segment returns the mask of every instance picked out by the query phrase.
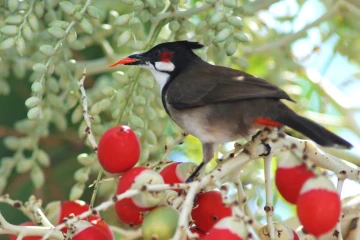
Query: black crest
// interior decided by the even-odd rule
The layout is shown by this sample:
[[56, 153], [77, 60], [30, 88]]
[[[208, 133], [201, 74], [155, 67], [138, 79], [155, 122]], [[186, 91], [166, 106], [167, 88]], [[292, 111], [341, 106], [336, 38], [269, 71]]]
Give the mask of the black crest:
[[197, 42], [183, 41], [175, 41], [173, 42], [167, 42], [159, 44], [153, 48], [166, 48], [171, 49], [182, 48], [186, 48], [191, 50], [192, 49], [199, 49], [204, 47], [205, 46]]
[[190, 49], [199, 49], [204, 47], [204, 45], [203, 45], [198, 42], [182, 41], [178, 41], [173, 43], [178, 43], [183, 46]]

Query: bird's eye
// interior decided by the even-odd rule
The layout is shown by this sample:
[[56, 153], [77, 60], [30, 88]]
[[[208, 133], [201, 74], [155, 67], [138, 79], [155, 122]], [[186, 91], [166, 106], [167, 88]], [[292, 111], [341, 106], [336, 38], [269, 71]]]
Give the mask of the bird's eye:
[[155, 59], [159, 59], [159, 58], [161, 55], [161, 51], [158, 50], [154, 52], [153, 55], [153, 56]]

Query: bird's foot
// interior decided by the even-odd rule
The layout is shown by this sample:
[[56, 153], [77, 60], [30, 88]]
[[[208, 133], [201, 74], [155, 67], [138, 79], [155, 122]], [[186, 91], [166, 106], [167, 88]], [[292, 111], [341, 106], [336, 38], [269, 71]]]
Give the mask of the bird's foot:
[[258, 155], [261, 156], [269, 156], [269, 155], [271, 152], [271, 146], [267, 143], [262, 142], [262, 143], [265, 147], [266, 151], [265, 153]]
[[[185, 183], [190, 183], [194, 181], [198, 173], [199, 172], [195, 170], [186, 180]], [[178, 193], [178, 196], [185, 195], [185, 193], [186, 193], [184, 189], [180, 189]]]
[[190, 183], [194, 181], [196, 177], [197, 173], [193, 172], [195, 173], [193, 173], [188, 177], [190, 178], [186, 178], [188, 179], [184, 182], [186, 183]]
[[[197, 175], [198, 177], [199, 172], [204, 165], [203, 161], [195, 170], [187, 179], [185, 182], [185, 183], [189, 183], [194, 182], [192, 181], [196, 180]], [[184, 189], [180, 189], [182, 190], [179, 190], [178, 195], [179, 196], [186, 195], [186, 191]], [[196, 194], [194, 198], [193, 205], [194, 208], [197, 204], [198, 194]]]
[[183, 189], [179, 189], [178, 194], [179, 197], [183, 195], [185, 196], [186, 195], [186, 191]]

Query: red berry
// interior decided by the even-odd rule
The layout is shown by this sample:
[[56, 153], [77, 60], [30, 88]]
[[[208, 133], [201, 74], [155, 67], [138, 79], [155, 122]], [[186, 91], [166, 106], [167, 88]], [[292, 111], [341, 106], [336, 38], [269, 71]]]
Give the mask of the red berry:
[[150, 170], [149, 168], [143, 167], [137, 167], [130, 169], [130, 170], [123, 174], [119, 180], [117, 190], [117, 194], [118, 194], [122, 193], [131, 188], [132, 184], [135, 182], [135, 178], [140, 175], [143, 171]]
[[180, 183], [182, 182], [178, 177], [176, 173], [176, 170], [177, 166], [181, 163], [177, 162], [179, 163], [173, 163], [165, 167], [165, 168], [161, 170], [160, 174], [163, 178], [165, 183], [170, 184], [176, 183]]
[[[28, 237], [24, 237], [23, 240], [41, 240], [42, 238], [42, 236], [26, 236]], [[25, 222], [21, 224], [19, 225], [21, 226], [34, 226], [36, 225], [32, 222]], [[17, 238], [17, 236], [12, 234], [9, 235], [10, 240], [16, 240]]]
[[[85, 202], [81, 200], [76, 200], [72, 201], [68, 200], [61, 203], [61, 209], [59, 218], [57, 224], [61, 223], [65, 217], [69, 217], [70, 214], [75, 214], [73, 215], [77, 216], [89, 210], [89, 205]], [[90, 220], [93, 220], [101, 218], [98, 216], [90, 216]]]
[[[45, 213], [47, 217], [52, 223], [56, 225], [62, 223], [64, 218], [68, 218], [72, 213], [76, 216], [77, 216], [89, 210], [89, 205], [85, 202], [81, 200], [76, 200], [72, 201], [69, 200], [61, 202], [59, 201], [55, 201], [48, 204], [45, 210]], [[90, 221], [94, 220], [101, 219], [100, 216], [90, 216]], [[67, 228], [66, 227], [62, 229], [63, 232], [67, 232]]]
[[[163, 178], [165, 183], [169, 184], [184, 183], [186, 180], [191, 174], [197, 166], [195, 163], [188, 162], [178, 163], [180, 162], [176, 163], [173, 163], [167, 166], [161, 170], [160, 174]], [[174, 190], [177, 191], [179, 190]]]
[[209, 231], [213, 226], [216, 223], [221, 219], [228, 216], [232, 215], [231, 207], [228, 207], [223, 204], [222, 199], [221, 193], [217, 191], [210, 191], [200, 194], [199, 195], [197, 201], [197, 206], [192, 210], [191, 215], [194, 221], [196, 226], [200, 229], [205, 232], [209, 232]]
[[140, 156], [140, 143], [135, 133], [127, 126], [118, 126], [109, 129], [103, 134], [99, 142], [98, 149], [98, 158], [101, 165], [105, 170], [111, 173], [121, 173], [126, 171], [132, 168], [137, 162]]
[[340, 198], [333, 185], [327, 178], [322, 176], [318, 177], [312, 178], [305, 182], [297, 202], [297, 213], [300, 221], [306, 231], [316, 237], [318, 237], [334, 229], [339, 219], [341, 210], [341, 203]]
[[109, 240], [107, 236], [101, 230], [94, 226], [90, 223], [86, 221], [82, 220], [81, 220], [73, 224], [75, 225], [76, 231], [73, 235], [71, 239], [74, 240]]
[[216, 240], [220, 239], [233, 240], [239, 240], [248, 239], [248, 232], [245, 224], [243, 220], [237, 218], [231, 217], [225, 217], [213, 226], [206, 237], [204, 237], [204, 240]]
[[115, 205], [116, 212], [120, 220], [125, 223], [134, 226], [139, 225], [141, 224], [143, 220], [143, 216], [142, 212], [135, 208], [128, 207], [124, 201], [125, 200], [119, 200]]
[[287, 201], [295, 205], [298, 198], [300, 190], [303, 185], [305, 181], [314, 176], [314, 173], [307, 169], [305, 164], [300, 165], [296, 166], [289, 167], [291, 166], [281, 167], [283, 166], [278, 166], [275, 176], [275, 182], [278, 189], [280, 193], [286, 201]]
[[297, 233], [293, 230], [292, 231], [294, 236], [293, 240], [300, 240], [300, 239]]
[[204, 239], [205, 240], [217, 240], [221, 239], [232, 240], [243, 240], [242, 238], [233, 233], [227, 229], [211, 229], [209, 233]]
[[[153, 184], [162, 184], [164, 183], [163, 179], [160, 174], [156, 172], [151, 169], [143, 167], [135, 167], [126, 172], [119, 180], [117, 190], [117, 194], [123, 193], [129, 189], [134, 188], [138, 189], [145, 185], [150, 183]], [[140, 211], [148, 211], [157, 206], [163, 199], [164, 195], [164, 191], [156, 192], [149, 192], [145, 191], [145, 192], [140, 193], [131, 198], [127, 198], [123, 199], [123, 203], [129, 207], [136, 209]]]
[[108, 240], [115, 240], [114, 235], [108, 224], [105, 221], [101, 219], [98, 219], [90, 221], [91, 224], [100, 230], [106, 235]]

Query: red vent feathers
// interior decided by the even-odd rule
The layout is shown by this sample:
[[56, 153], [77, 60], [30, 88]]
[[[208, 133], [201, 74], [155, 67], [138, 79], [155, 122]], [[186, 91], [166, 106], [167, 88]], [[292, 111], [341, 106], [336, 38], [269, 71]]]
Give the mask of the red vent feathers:
[[268, 118], [262, 117], [261, 117], [254, 119], [254, 121], [253, 122], [260, 125], [274, 127], [278, 127], [282, 126], [282, 124], [272, 120]]

